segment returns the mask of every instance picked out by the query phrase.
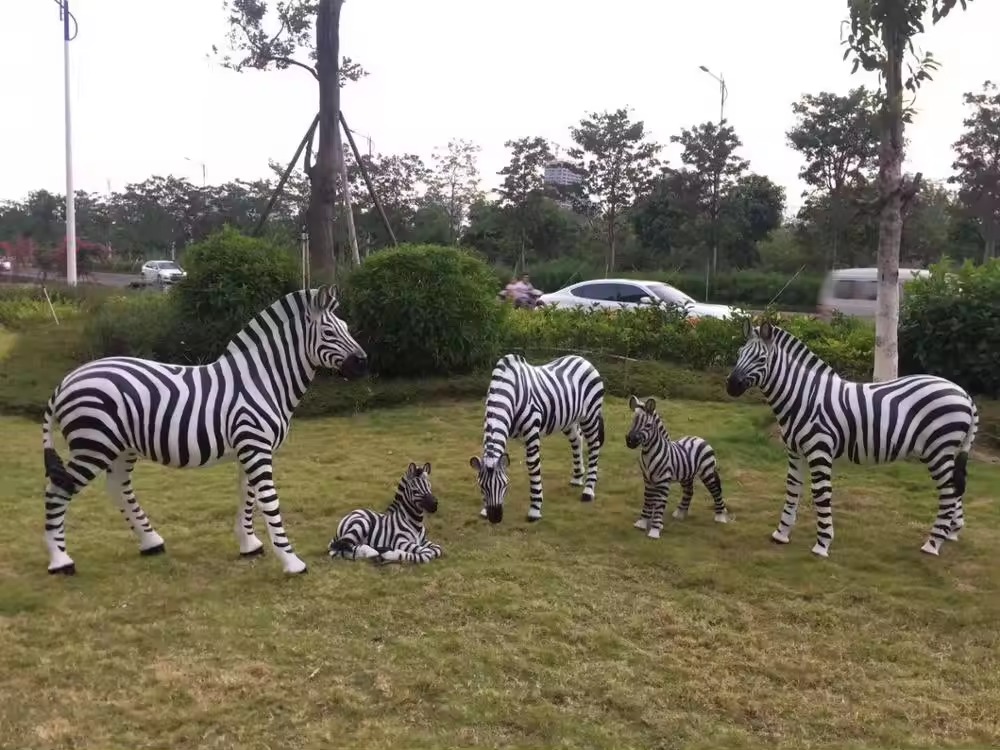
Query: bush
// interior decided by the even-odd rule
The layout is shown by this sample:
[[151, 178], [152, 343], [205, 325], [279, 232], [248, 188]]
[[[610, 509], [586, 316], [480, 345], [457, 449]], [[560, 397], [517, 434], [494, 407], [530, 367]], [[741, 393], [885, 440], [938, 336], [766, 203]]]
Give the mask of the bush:
[[343, 295], [347, 319], [369, 354], [373, 371], [387, 377], [439, 374], [461, 374], [491, 363], [497, 356], [508, 306], [498, 303], [498, 280], [488, 265], [470, 252], [452, 247], [424, 245], [400, 247], [374, 254], [344, 280]]
[[67, 299], [55, 292], [50, 292], [51, 308], [41, 288], [36, 286], [0, 286], [0, 326], [11, 329], [20, 329], [39, 323], [53, 322], [52, 309], [54, 309], [60, 322], [65, 319], [78, 316], [80, 312], [80, 304], [75, 300]]
[[227, 343], [255, 315], [281, 297], [301, 287], [298, 267], [290, 250], [267, 240], [242, 235], [235, 229], [228, 226], [186, 249], [184, 258], [187, 276], [166, 296], [174, 301], [178, 328], [176, 334], [177, 340], [185, 342], [183, 356], [191, 363], [211, 361], [223, 352]]
[[901, 310], [899, 333], [900, 369], [904, 372], [927, 372], [951, 379], [971, 392], [996, 397], [1000, 390], [1000, 368], [997, 354], [1000, 350], [1000, 260], [994, 259], [978, 267], [968, 261], [958, 269], [951, 269], [945, 264], [933, 265], [930, 278], [915, 280], [907, 286]]
[[172, 294], [154, 293], [124, 295], [108, 299], [86, 323], [84, 333], [91, 358], [110, 356], [132, 356], [173, 363], [184, 363], [184, 342], [178, 337], [180, 328], [176, 306]]
[[[736, 354], [743, 341], [740, 318], [725, 320], [705, 318], [693, 323], [669, 308], [651, 306], [611, 312], [553, 308], [512, 311], [506, 342], [507, 348], [520, 351], [546, 349], [554, 353], [574, 351], [599, 355], [611, 354], [628, 358], [662, 360], [699, 370], [729, 368], [735, 363]], [[784, 316], [769, 310], [767, 316], [800, 338], [844, 377], [857, 380], [870, 380], [874, 346], [874, 329], [864, 321], [838, 316], [831, 325], [805, 316]]]

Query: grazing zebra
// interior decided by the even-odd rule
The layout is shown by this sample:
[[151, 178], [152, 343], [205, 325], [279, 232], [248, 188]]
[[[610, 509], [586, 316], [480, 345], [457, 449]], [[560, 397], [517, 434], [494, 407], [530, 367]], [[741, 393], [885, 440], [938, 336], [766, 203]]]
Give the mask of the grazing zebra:
[[428, 541], [424, 524], [424, 513], [436, 514], [438, 502], [431, 489], [431, 463], [425, 463], [421, 468], [411, 462], [399, 481], [394, 498], [384, 514], [364, 508], [352, 511], [339, 522], [334, 539], [329, 544], [330, 558], [344, 557], [351, 560], [372, 558], [377, 563], [403, 562], [424, 563], [442, 556], [442, 547]]
[[682, 437], [675, 441], [670, 439], [667, 427], [657, 412], [655, 399], [647, 398], [643, 403], [633, 394], [629, 400], [629, 408], [633, 410], [633, 421], [625, 439], [626, 446], [630, 449], [641, 448], [639, 462], [644, 482], [644, 499], [641, 517], [633, 524], [637, 529], [647, 530], [647, 536], [656, 539], [660, 537], [671, 482], [681, 483], [683, 494], [679, 505], [672, 514], [674, 518], [683, 519], [687, 517], [694, 489], [694, 480], [699, 479], [713, 496], [716, 522], [726, 523], [731, 519], [723, 498], [721, 480], [714, 451], [707, 441], [699, 437]]
[[795, 521], [804, 479], [809, 477], [817, 515], [817, 541], [811, 552], [827, 558], [834, 535], [832, 516], [832, 462], [845, 455], [856, 464], [886, 463], [917, 456], [927, 466], [939, 492], [939, 510], [933, 527], [921, 550], [937, 556], [944, 540], [956, 541], [965, 521], [962, 500], [966, 487], [968, 456], [978, 428], [977, 408], [967, 392], [952, 382], [936, 376], [914, 375], [877, 383], [857, 383], [844, 380], [801, 341], [783, 329], [764, 321], [756, 331], [747, 320], [744, 324], [745, 342], [739, 351], [736, 364], [727, 380], [727, 393], [735, 397], [759, 385], [776, 416], [788, 455], [787, 495], [778, 527], [772, 534], [773, 542], [786, 544]]
[[[286, 573], [305, 573], [306, 565], [294, 552], [283, 525], [273, 478], [273, 454], [287, 436], [292, 415], [319, 368], [330, 368], [349, 380], [363, 376], [368, 366], [365, 352], [351, 336], [346, 323], [336, 315], [336, 289], [324, 286], [316, 290], [302, 290], [286, 295], [256, 315], [233, 339], [218, 360], [202, 366], [181, 366], [128, 357], [103, 358], [78, 367], [65, 377], [48, 402], [43, 423], [44, 466], [48, 481], [45, 493], [45, 536], [50, 558], [49, 573], [74, 574], [75, 564], [66, 551], [65, 519], [70, 499], [102, 472], [107, 473], [107, 491], [137, 536], [141, 555], [162, 554], [165, 544], [136, 499], [131, 480], [133, 467], [138, 456], [177, 468], [199, 467], [226, 461], [238, 462], [241, 488], [235, 529], [242, 556], [261, 554], [264, 546], [253, 531], [254, 501], [265, 516], [271, 541]], [[59, 427], [69, 444], [70, 458], [65, 465], [53, 447], [52, 425]]]
[[[519, 355], [509, 354], [498, 360], [492, 374], [485, 406], [482, 459], [477, 456], [470, 457], [470, 466], [475, 470], [484, 501], [480, 514], [494, 524], [502, 521], [504, 500], [509, 487], [507, 441], [512, 438], [524, 438], [531, 497], [528, 521], [533, 522], [541, 518], [543, 500], [540, 449], [541, 437], [560, 429], [569, 439], [573, 457], [572, 486], [584, 486], [580, 501], [587, 502], [594, 500], [598, 473], [598, 461], [605, 434], [602, 411], [604, 387], [600, 374], [590, 362], [576, 355], [564, 356], [538, 366], [532, 365]], [[585, 483], [581, 440], [581, 432], [587, 444], [588, 466]]]

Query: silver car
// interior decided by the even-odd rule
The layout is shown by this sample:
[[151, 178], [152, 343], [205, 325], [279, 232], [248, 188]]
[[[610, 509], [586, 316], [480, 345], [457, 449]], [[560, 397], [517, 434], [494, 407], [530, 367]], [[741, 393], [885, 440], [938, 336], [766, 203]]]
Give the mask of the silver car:
[[663, 304], [673, 305], [683, 310], [689, 318], [711, 317], [716, 318], [725, 318], [733, 316], [735, 308], [725, 305], [699, 302], [673, 286], [657, 281], [629, 279], [596, 279], [577, 283], [556, 291], [542, 295], [539, 299], [545, 306], [593, 309], [629, 309], [644, 305]]
[[168, 260], [152, 260], [145, 263], [141, 268], [140, 272], [145, 282], [150, 283], [170, 284], [178, 281], [186, 277], [186, 273], [176, 262]]

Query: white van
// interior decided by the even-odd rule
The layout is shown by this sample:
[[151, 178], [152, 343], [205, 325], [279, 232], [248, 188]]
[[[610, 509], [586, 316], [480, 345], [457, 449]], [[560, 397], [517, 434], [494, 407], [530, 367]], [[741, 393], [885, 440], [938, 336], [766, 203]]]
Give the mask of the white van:
[[[834, 310], [849, 316], [875, 319], [878, 282], [878, 268], [853, 268], [834, 270], [828, 273], [820, 289], [817, 312], [821, 319], [829, 320]], [[909, 269], [899, 268], [900, 294], [902, 298], [905, 285], [916, 278], [929, 277], [931, 272], [923, 269]]]

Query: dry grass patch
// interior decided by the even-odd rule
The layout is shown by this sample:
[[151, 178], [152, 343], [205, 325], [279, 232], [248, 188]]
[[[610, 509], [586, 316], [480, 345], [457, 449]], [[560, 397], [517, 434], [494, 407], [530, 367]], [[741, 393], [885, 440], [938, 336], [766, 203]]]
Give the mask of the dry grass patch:
[[[734, 524], [714, 524], [708, 494], [699, 488], [688, 521], [669, 521], [658, 543], [630, 528], [641, 503], [641, 479], [623, 437], [630, 416], [622, 400], [612, 399], [597, 503], [583, 506], [569, 484], [569, 448], [560, 437], [546, 439], [542, 459], [547, 492], [542, 523], [526, 524], [527, 485], [521, 446], [513, 448], [515, 483], [502, 526], [490, 527], [477, 517], [479, 500], [467, 458], [479, 449], [480, 404], [386, 410], [350, 418], [297, 422], [277, 461], [277, 475], [289, 534], [311, 569], [309, 575], [287, 580], [274, 557], [241, 561], [230, 530], [238, 507], [233, 466], [186, 472], [139, 464], [137, 493], [167, 544], [167, 556], [141, 559], [127, 528], [100, 487], [89, 488], [69, 510], [69, 545], [80, 572], [74, 579], [45, 575], [38, 425], [2, 418], [7, 470], [0, 491], [0, 674], [0, 745], [21, 748], [389, 748], [514, 747], [671, 748], [810, 748], [985, 747], [1000, 744], [1000, 661], [997, 657], [1000, 575], [991, 555], [1000, 540], [1000, 469], [980, 462], [971, 466], [967, 532], [937, 560], [918, 553], [936, 509], [932, 487], [921, 466], [838, 467], [835, 488], [837, 539], [827, 562], [811, 557], [815, 521], [808, 502], [788, 548], [768, 544], [783, 498], [784, 453], [768, 438], [759, 407], [664, 403], [674, 434], [702, 434], [718, 451]], [[445, 557], [426, 566], [382, 568], [326, 559], [325, 547], [341, 514], [358, 505], [383, 506], [410, 460], [431, 462], [442, 511], [430, 520], [430, 537], [444, 545]]]

